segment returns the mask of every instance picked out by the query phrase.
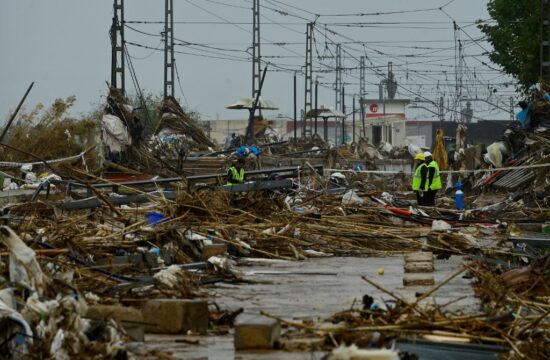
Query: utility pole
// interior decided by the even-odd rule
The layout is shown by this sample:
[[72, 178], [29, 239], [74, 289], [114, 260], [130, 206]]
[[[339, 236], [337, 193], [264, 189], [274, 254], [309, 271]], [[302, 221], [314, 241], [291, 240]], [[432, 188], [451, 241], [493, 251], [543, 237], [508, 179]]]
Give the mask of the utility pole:
[[361, 56], [360, 59], [360, 87], [359, 94], [360, 98], [364, 97], [364, 96], [366, 92], [365, 72], [366, 68], [365, 67], [365, 56]]
[[354, 94], [353, 98], [352, 113], [352, 143], [355, 143], [356, 135], [356, 99]]
[[252, 97], [255, 98], [259, 90], [259, 86], [261, 79], [261, 71], [262, 73], [261, 65], [260, 42], [260, 0], [253, 0], [253, 30], [252, 59]]
[[341, 96], [342, 100], [342, 112], [344, 115], [344, 117], [342, 119], [342, 146], [345, 142], [345, 117], [346, 113], [345, 104], [345, 89], [343, 85], [342, 88], [342, 92]]
[[293, 82], [294, 88], [294, 134], [294, 139], [296, 143], [297, 137], [297, 74], [295, 70], [293, 80], [295, 81]]
[[318, 79], [318, 75], [315, 81], [315, 102], [314, 107], [315, 105], [315, 111], [314, 134], [317, 134], [318, 126], [318, 86], [319, 84]]
[[442, 95], [439, 99], [438, 114], [439, 116], [440, 126], [441, 130], [443, 128], [444, 114], [444, 99]]
[[540, 0], [541, 19], [540, 20], [540, 67], [539, 74], [540, 80], [546, 80], [546, 81], [550, 79], [550, 0]]
[[455, 115], [459, 114], [460, 118], [457, 117], [457, 122], [462, 122], [464, 117], [463, 114], [462, 104], [463, 82], [463, 72], [464, 64], [463, 47], [462, 42], [460, 38], [460, 28], [457, 23], [453, 21], [454, 28], [455, 46], [455, 78], [456, 102]]
[[164, 49], [164, 99], [166, 99], [170, 96], [174, 97], [174, 42], [173, 19], [173, 0], [165, 0], [165, 16], [164, 39], [165, 44]]
[[342, 69], [341, 64], [342, 64], [341, 57], [341, 46], [340, 44], [336, 44], [336, 63], [335, 70], [336, 74], [335, 85], [335, 110], [341, 110], [341, 101], [342, 81], [342, 72], [341, 74]]
[[[362, 124], [362, 128], [361, 137], [365, 138], [366, 134], [363, 102], [366, 92], [366, 78], [365, 73], [366, 67], [365, 62], [366, 64], [366, 57], [361, 55], [360, 60], [360, 90], [359, 92], [360, 112]], [[354, 101], [354, 108], [355, 106], [355, 99]], [[354, 126], [354, 133], [355, 131], [355, 124]], [[354, 142], [355, 140], [355, 134], [354, 136]], [[355, 117], [355, 111], [354, 114]]]
[[360, 110], [362, 126], [362, 138], [366, 139], [366, 130], [365, 115], [364, 102], [364, 98], [360, 98]]
[[110, 31], [112, 53], [111, 70], [111, 87], [118, 89], [125, 95], [125, 64], [124, 41], [124, 0], [114, 0], [113, 3], [114, 16], [113, 14], [112, 25]]
[[308, 111], [312, 109], [312, 74], [313, 76], [312, 69], [313, 54], [312, 50], [313, 26], [314, 24], [311, 22], [307, 24], [306, 39], [306, 47], [305, 70], [305, 81], [304, 96], [305, 94], [304, 103], [304, 109], [303, 132], [302, 134], [305, 138], [306, 134], [306, 127]]

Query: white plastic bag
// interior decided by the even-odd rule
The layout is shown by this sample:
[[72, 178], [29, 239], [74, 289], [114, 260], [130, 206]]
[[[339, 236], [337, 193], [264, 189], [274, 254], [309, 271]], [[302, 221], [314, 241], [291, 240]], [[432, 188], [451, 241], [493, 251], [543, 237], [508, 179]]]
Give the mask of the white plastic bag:
[[352, 190], [351, 190], [344, 194], [344, 195], [342, 199], [342, 205], [347, 206], [356, 205], [360, 205], [364, 204], [365, 200], [360, 197]]
[[446, 222], [442, 220], [434, 220], [432, 223], [432, 230], [435, 231], [446, 231], [451, 229], [451, 225]]
[[23, 284], [32, 289], [37, 291], [41, 294], [45, 285], [45, 278], [37, 261], [35, 252], [25, 244], [17, 234], [10, 228], [6, 226], [0, 226], [0, 238], [7, 247], [10, 254], [9, 261], [9, 265], [10, 281]]

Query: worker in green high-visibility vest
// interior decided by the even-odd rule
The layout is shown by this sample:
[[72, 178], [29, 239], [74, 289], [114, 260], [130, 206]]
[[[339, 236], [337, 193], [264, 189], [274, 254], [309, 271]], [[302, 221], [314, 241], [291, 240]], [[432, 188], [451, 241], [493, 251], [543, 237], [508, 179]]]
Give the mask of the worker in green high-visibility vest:
[[229, 185], [240, 184], [244, 183], [245, 175], [245, 169], [244, 171], [245, 162], [244, 158], [238, 158], [234, 163], [228, 170], [226, 177], [226, 185]]
[[434, 161], [430, 152], [424, 152], [425, 162], [428, 170], [426, 176], [421, 176], [421, 181], [420, 188], [424, 190], [425, 201], [424, 205], [429, 206], [435, 206], [435, 198], [438, 190], [442, 189], [442, 184], [439, 167], [436, 161]]
[[412, 189], [416, 195], [418, 205], [424, 205], [425, 201], [424, 194], [424, 190], [425, 189], [421, 188], [422, 175], [426, 176], [428, 171], [427, 167], [425, 163], [425, 158], [423, 153], [418, 153], [415, 157], [415, 169], [412, 180]]

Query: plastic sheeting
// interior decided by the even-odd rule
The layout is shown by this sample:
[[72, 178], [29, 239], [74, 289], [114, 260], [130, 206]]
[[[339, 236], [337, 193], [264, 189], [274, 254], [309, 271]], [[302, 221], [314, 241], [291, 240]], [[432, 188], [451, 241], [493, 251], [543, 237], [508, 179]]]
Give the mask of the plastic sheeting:
[[130, 135], [126, 126], [118, 117], [113, 115], [105, 114], [102, 118], [102, 122], [103, 138], [104, 144], [109, 148], [111, 152], [120, 152], [126, 146], [131, 145], [131, 139]]
[[352, 190], [344, 194], [343, 198], [342, 199], [342, 205], [346, 206], [359, 205], [363, 205], [366, 201], [360, 197]]
[[398, 352], [392, 349], [360, 349], [355, 345], [348, 346], [340, 345], [339, 347], [334, 349], [327, 359], [332, 360], [398, 360], [399, 356]]
[[487, 147], [487, 154], [486, 152], [484, 159], [485, 157], [486, 162], [490, 163], [497, 168], [501, 168], [503, 163], [503, 149], [506, 149], [506, 145], [502, 142], [498, 141], [500, 142], [495, 142]]
[[154, 279], [170, 288], [176, 288], [180, 280], [181, 275], [184, 271], [176, 265], [171, 265], [171, 266], [158, 272], [154, 274]]
[[39, 265], [36, 259], [36, 255], [34, 251], [26, 245], [12, 229], [6, 226], [0, 226], [0, 239], [7, 247], [10, 254], [9, 261], [9, 265], [10, 281], [16, 283], [20, 283], [42, 294], [45, 286], [45, 278]]
[[421, 147], [419, 145], [412, 143], [408, 145], [408, 151], [412, 158], [413, 156], [413, 159], [416, 155], [423, 152]]
[[[3, 321], [2, 336], [0, 340], [2, 344], [1, 348], [4, 356], [8, 355], [12, 355], [11, 359], [22, 359], [27, 358], [28, 352], [28, 348], [32, 343], [33, 333], [29, 325], [20, 313], [15, 310], [2, 301], [0, 299], [0, 318], [3, 319], [7, 318], [11, 321], [12, 327]], [[12, 337], [10, 339], [4, 337]]]

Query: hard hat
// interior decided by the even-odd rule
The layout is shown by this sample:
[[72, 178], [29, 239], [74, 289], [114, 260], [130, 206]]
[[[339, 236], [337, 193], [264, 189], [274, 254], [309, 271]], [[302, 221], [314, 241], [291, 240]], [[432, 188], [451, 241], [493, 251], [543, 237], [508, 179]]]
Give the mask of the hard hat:
[[425, 158], [430, 157], [432, 157], [432, 153], [428, 151], [424, 152], [423, 154]]
[[425, 157], [423, 153], [418, 153], [415, 157], [414, 159], [417, 160], [425, 160]]

